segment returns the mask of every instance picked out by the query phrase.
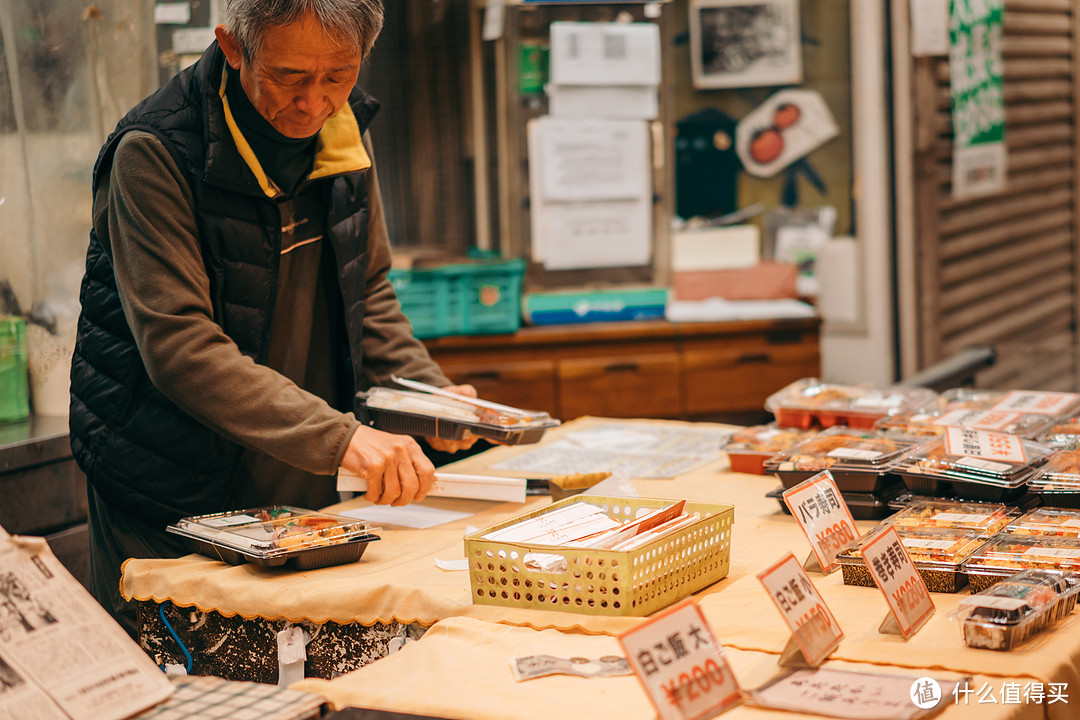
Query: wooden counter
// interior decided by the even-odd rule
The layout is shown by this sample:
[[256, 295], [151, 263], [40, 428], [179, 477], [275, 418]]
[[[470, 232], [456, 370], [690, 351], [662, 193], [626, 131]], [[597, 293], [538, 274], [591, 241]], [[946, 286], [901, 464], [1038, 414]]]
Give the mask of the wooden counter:
[[481, 397], [520, 407], [547, 411], [555, 417], [570, 419], [584, 415], [723, 420], [750, 413], [761, 413], [767, 395], [801, 377], [818, 376], [820, 366], [818, 318], [803, 319], [689, 323], [655, 321], [528, 327], [510, 335], [444, 337], [425, 341], [430, 353], [454, 382], [474, 384]]

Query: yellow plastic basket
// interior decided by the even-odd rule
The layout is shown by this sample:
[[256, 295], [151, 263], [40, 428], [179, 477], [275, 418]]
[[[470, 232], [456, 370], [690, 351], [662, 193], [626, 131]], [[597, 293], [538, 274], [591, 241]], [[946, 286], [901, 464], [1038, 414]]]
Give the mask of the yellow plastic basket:
[[[595, 615], [643, 616], [665, 607], [725, 577], [729, 572], [731, 529], [734, 519], [733, 505], [686, 502], [685, 512], [701, 514], [700, 520], [637, 549], [626, 551], [566, 548], [482, 539], [486, 534], [579, 501], [597, 505], [612, 518], [623, 522], [636, 518], [639, 509], [657, 510], [676, 501], [652, 498], [614, 498], [583, 495], [572, 497], [465, 536], [465, 551], [469, 564], [472, 599], [474, 603], [583, 613]], [[565, 557], [565, 571], [548, 572], [526, 567], [525, 559], [531, 552]]]

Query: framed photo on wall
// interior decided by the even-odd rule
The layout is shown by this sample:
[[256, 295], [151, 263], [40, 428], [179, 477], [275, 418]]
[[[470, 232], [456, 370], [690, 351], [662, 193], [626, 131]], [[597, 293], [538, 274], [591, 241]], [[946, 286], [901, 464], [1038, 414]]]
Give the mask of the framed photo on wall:
[[786, 85], [802, 82], [801, 35], [798, 0], [690, 0], [691, 61], [694, 87], [701, 89]]

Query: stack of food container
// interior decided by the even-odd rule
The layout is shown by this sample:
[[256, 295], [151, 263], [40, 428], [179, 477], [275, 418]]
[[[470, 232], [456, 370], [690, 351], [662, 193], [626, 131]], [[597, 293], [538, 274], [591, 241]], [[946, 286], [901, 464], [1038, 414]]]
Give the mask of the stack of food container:
[[893, 463], [915, 444], [913, 440], [885, 434], [879, 431], [834, 426], [802, 441], [786, 451], [773, 456], [763, 464], [766, 470], [777, 475], [786, 490], [828, 468], [854, 517], [858, 519], [876, 519], [888, 514], [887, 504], [899, 491], [900, 483], [890, 469]]
[[1031, 491], [1040, 497], [1044, 504], [1050, 506], [1076, 508], [1080, 507], [1080, 450], [1070, 449], [1057, 452], [1050, 460], [1030, 481]]
[[922, 495], [999, 502], [1006, 502], [1018, 499], [1028, 492], [1028, 484], [1052, 453], [1051, 449], [1031, 441], [1021, 441], [1025, 458], [1023, 462], [997, 461], [948, 452], [945, 439], [933, 439], [918, 445], [893, 464], [892, 468], [912, 492]]
[[783, 428], [774, 422], [766, 425], [759, 425], [743, 428], [733, 433], [728, 439], [723, 448], [728, 455], [731, 471], [755, 474], [765, 474], [764, 463], [777, 453], [785, 451], [804, 439], [813, 435], [817, 431], [792, 428]]
[[940, 401], [937, 394], [927, 388], [903, 387], [876, 388], [825, 383], [815, 378], [805, 378], [792, 383], [768, 397], [765, 404], [767, 410], [773, 413], [779, 426], [808, 429], [815, 426], [827, 428], [838, 424], [868, 430], [881, 418], [903, 412], [930, 412], [940, 407]]

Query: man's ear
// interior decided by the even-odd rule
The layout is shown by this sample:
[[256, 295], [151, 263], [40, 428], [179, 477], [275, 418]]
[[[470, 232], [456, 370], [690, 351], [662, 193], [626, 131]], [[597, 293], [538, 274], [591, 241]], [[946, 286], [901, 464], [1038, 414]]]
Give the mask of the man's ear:
[[229, 65], [236, 71], [240, 68], [242, 57], [242, 52], [239, 44], [234, 37], [228, 31], [225, 25], [217, 25], [214, 30], [217, 41], [223, 52]]

